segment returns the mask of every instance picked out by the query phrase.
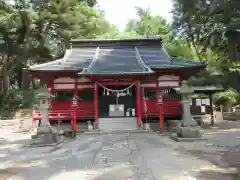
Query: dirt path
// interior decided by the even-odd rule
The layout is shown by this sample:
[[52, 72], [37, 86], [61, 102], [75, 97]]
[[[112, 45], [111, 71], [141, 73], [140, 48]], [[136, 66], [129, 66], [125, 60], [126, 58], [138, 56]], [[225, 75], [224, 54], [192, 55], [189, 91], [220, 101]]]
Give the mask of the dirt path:
[[238, 180], [240, 154], [239, 147], [240, 131], [235, 129], [224, 130], [206, 130], [204, 134], [208, 137], [207, 141], [184, 143], [177, 143], [171, 140], [166, 136], [160, 136], [154, 133], [145, 133], [133, 134], [129, 133], [119, 134], [91, 135], [84, 135], [80, 136], [75, 140], [65, 142], [55, 147], [30, 148], [23, 146], [28, 143], [31, 133], [20, 133], [12, 120], [0, 124], [0, 180], [59, 180], [68, 178], [82, 180], [110, 180], [114, 179], [118, 180], [129, 179], [146, 180], [190, 180]]

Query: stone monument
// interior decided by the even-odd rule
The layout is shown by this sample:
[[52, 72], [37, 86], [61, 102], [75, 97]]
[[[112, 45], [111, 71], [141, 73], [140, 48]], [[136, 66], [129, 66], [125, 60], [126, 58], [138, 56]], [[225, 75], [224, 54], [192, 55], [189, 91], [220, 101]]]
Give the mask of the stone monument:
[[49, 120], [49, 119], [50, 99], [54, 96], [47, 92], [42, 92], [38, 94], [37, 94], [36, 98], [38, 99], [39, 103], [39, 109], [42, 115], [41, 123], [40, 124], [37, 128], [37, 133], [36, 135], [32, 135], [31, 139], [32, 141], [31, 145], [38, 145], [42, 146], [47, 145], [53, 145], [59, 142], [59, 137], [57, 132], [54, 132], [50, 125]]
[[182, 101], [181, 101], [183, 113], [182, 120], [177, 129], [177, 136], [180, 138], [200, 138], [202, 135], [200, 131], [201, 127], [199, 126], [195, 120], [193, 120], [190, 109], [190, 105], [191, 99], [190, 101], [189, 95], [193, 93], [194, 91], [192, 88], [187, 85], [186, 81], [184, 81], [183, 80], [182, 85], [180, 88], [180, 92], [182, 95]]

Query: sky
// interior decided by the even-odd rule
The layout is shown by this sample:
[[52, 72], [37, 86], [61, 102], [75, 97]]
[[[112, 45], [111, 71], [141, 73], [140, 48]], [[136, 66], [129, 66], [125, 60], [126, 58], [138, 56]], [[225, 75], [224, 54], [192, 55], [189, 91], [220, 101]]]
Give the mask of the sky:
[[170, 12], [172, 8], [172, 4], [171, 0], [98, 0], [98, 5], [101, 9], [105, 11], [105, 13], [107, 20], [113, 24], [117, 25], [120, 30], [124, 30], [125, 26], [130, 19], [137, 18], [135, 7], [137, 6], [145, 9], [150, 8], [152, 15], [159, 15], [166, 19], [166, 20], [171, 21], [171, 16]]

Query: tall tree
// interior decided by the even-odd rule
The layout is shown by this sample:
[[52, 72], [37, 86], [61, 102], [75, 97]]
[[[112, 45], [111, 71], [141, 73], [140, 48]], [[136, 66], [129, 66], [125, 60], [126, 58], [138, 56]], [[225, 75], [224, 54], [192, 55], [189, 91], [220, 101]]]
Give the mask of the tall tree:
[[240, 16], [240, 1], [234, 0], [196, 0], [192, 1], [184, 0], [173, 0], [173, 6], [174, 4], [173, 13], [174, 21], [173, 26], [178, 33], [178, 34], [185, 35], [194, 45], [195, 49], [199, 56], [206, 52], [207, 48], [211, 48], [211, 50], [217, 52], [223, 59], [227, 60], [227, 39], [225, 35], [226, 31], [236, 29], [240, 29], [240, 22], [239, 24]]
[[171, 32], [170, 26], [166, 21], [166, 20], [159, 16], [152, 16], [151, 13], [150, 9], [145, 9], [138, 7], [136, 7], [136, 12], [139, 18], [139, 20], [130, 20], [127, 25], [125, 29], [125, 31], [129, 32], [134, 31], [140, 35], [143, 36], [147, 37], [165, 35]]
[[153, 37], [160, 36], [164, 41], [164, 45], [169, 53], [173, 58], [178, 58], [196, 60], [195, 56], [197, 55], [193, 52], [191, 44], [185, 39], [187, 38], [182, 38], [174, 36], [170, 24], [163, 18], [159, 16], [155, 16], [151, 15], [151, 13], [150, 9], [143, 9], [138, 7], [136, 10], [138, 17], [138, 19], [133, 19], [128, 22], [125, 29], [125, 33], [127, 32], [129, 36], [136, 37]]
[[[21, 87], [22, 81], [22, 67], [25, 67], [31, 59], [31, 63], [38, 63], [51, 60], [59, 54], [63, 53], [67, 46], [70, 38], [93, 38], [102, 33], [102, 26], [103, 26], [101, 14], [85, 2], [80, 2], [77, 0], [52, 0], [50, 4], [49, 1], [32, 1], [32, 3], [26, 0], [15, 0], [15, 4], [9, 4], [3, 3], [3, 7], [0, 11], [0, 32], [2, 65], [1, 65], [4, 76], [10, 75], [13, 82], [17, 81], [20, 88]], [[7, 84], [5, 88], [7, 90]]]

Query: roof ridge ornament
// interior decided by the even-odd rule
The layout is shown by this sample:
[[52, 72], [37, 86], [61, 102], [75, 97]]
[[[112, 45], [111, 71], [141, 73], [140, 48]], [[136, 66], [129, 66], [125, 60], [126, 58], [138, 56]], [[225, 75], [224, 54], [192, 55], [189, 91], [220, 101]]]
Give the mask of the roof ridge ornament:
[[90, 68], [91, 70], [93, 66], [97, 59], [98, 59], [99, 55], [100, 46], [98, 46], [95, 51], [95, 53], [91, 62], [87, 68], [83, 68], [82, 72], [80, 73], [82, 74], [90, 71]]
[[173, 60], [168, 53], [165, 48], [163, 44], [162, 47], [163, 52], [168, 56], [168, 57], [171, 61], [172, 63], [173, 61]]
[[134, 46], [135, 52], [135, 54], [138, 60], [138, 62], [141, 67], [144, 71], [145, 73], [145, 71], [152, 72], [153, 72], [151, 68], [144, 63], [141, 57], [137, 48], [137, 46]]

